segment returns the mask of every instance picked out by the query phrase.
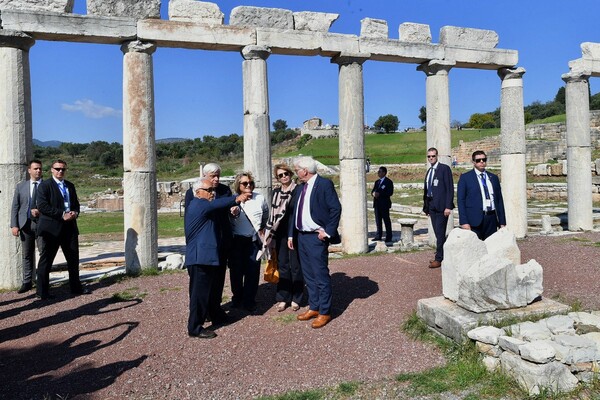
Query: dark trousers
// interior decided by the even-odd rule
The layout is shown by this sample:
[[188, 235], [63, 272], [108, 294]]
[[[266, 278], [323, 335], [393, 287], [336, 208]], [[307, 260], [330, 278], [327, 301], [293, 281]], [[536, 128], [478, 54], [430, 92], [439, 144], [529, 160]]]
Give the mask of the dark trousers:
[[389, 208], [385, 207], [380, 207], [376, 206], [374, 209], [375, 215], [375, 219], [377, 230], [376, 236], [379, 238], [383, 237], [382, 234], [383, 233], [382, 226], [382, 221], [385, 226], [386, 234], [386, 241], [391, 241], [392, 237], [392, 229], [391, 225], [390, 212]]
[[189, 294], [190, 300], [189, 307], [188, 330], [188, 334], [194, 336], [199, 334], [203, 329], [203, 325], [209, 310], [209, 300], [213, 281], [219, 267], [207, 265], [189, 265], [187, 268], [190, 279], [189, 288]]
[[471, 231], [475, 232], [480, 240], [484, 240], [495, 233], [497, 230], [499, 225], [498, 224], [497, 217], [495, 213], [488, 214], [484, 214], [482, 222], [480, 225], [475, 227], [471, 226]]
[[[297, 251], [288, 249], [286, 234], [280, 237], [275, 236], [275, 246], [277, 254], [277, 258], [279, 275], [279, 280], [277, 284], [276, 301], [279, 302], [291, 303], [292, 301], [301, 305], [304, 287], [304, 282]], [[293, 245], [297, 248], [297, 242]]]
[[298, 245], [299, 257], [304, 279], [307, 284], [309, 308], [324, 315], [331, 315], [332, 292], [331, 279], [328, 266], [328, 242], [319, 240], [317, 233], [305, 233], [299, 232], [298, 237]]
[[47, 297], [49, 293], [49, 274], [59, 247], [61, 248], [67, 262], [70, 289], [72, 293], [77, 293], [81, 292], [82, 288], [79, 276], [79, 257], [78, 236], [76, 232], [63, 230], [57, 238], [48, 234], [41, 236], [43, 244], [41, 250], [37, 273], [37, 286], [36, 293], [42, 297]]
[[28, 220], [24, 226], [20, 230], [20, 240], [21, 238], [23, 257], [22, 256], [23, 264], [23, 278], [22, 285], [31, 285], [35, 274], [36, 255], [35, 250], [35, 246], [37, 245], [40, 252], [42, 251], [43, 243], [41, 239], [35, 234], [35, 227], [36, 223], [34, 221]]
[[256, 256], [260, 248], [260, 243], [253, 241], [252, 237], [234, 235], [232, 252], [230, 258], [230, 279], [232, 294], [232, 303], [237, 306], [242, 305], [247, 308], [251, 308], [255, 306], [255, 300], [258, 288], [260, 269], [260, 260], [256, 261]]
[[210, 290], [208, 308], [208, 314], [213, 322], [215, 322], [221, 319], [225, 318], [226, 314], [221, 306], [222, 296], [225, 280], [226, 272], [226, 264], [224, 263], [220, 265], [211, 267], [215, 270], [212, 283]]
[[440, 262], [443, 260], [444, 256], [443, 246], [446, 240], [446, 231], [449, 217], [444, 216], [443, 211], [438, 211], [430, 210], [429, 214], [436, 239], [436, 247], [435, 260]]

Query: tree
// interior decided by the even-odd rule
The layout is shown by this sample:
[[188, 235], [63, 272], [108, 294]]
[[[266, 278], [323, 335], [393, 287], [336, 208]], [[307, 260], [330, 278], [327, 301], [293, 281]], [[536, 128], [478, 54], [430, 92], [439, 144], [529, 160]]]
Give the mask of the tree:
[[419, 109], [419, 115], [418, 117], [422, 124], [426, 124], [427, 117], [426, 112], [426, 108], [427, 107], [423, 106]]
[[281, 119], [279, 119], [272, 123], [274, 131], [277, 132], [286, 130], [288, 126], [286, 121]]
[[392, 132], [396, 132], [398, 128], [399, 124], [399, 120], [397, 116], [390, 114], [381, 116], [375, 121], [374, 126], [376, 129], [381, 130], [383, 129], [386, 133]]
[[451, 123], [451, 128], [454, 129], [458, 130], [462, 129], [462, 123], [460, 121], [456, 120], [452, 120]]
[[565, 105], [566, 103], [566, 91], [564, 86], [561, 86], [558, 90], [554, 100], [556, 102]]
[[495, 122], [492, 113], [487, 113], [483, 114], [479, 113], [475, 113], [470, 116], [469, 122], [469, 126], [474, 129], [483, 129], [485, 124], [486, 127], [496, 127]]

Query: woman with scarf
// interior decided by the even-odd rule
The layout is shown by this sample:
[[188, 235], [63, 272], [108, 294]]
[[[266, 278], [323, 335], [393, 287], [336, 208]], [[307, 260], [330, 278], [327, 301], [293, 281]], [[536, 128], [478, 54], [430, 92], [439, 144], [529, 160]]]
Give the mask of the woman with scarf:
[[294, 223], [290, 218], [291, 212], [289, 207], [297, 186], [293, 179], [292, 169], [286, 164], [277, 164], [274, 168], [275, 177], [281, 185], [274, 189], [272, 195], [272, 204], [265, 234], [264, 247], [271, 250], [272, 257], [274, 248], [277, 259], [279, 274], [279, 280], [277, 284], [276, 299], [276, 309], [280, 312], [291, 306], [292, 311], [297, 311], [300, 307], [303, 295], [304, 281], [296, 249], [291, 251], [287, 246], [288, 234], [288, 223]]

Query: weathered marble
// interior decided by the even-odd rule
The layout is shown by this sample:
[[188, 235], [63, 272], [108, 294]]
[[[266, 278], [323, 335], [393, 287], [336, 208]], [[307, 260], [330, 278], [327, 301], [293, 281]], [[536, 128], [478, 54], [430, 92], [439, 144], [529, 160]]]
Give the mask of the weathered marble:
[[160, 19], [160, 12], [161, 0], [87, 0], [87, 11], [88, 15], [110, 16], [123, 17], [128, 17], [140, 20], [148, 18]]
[[193, 0], [169, 0], [168, 11], [169, 20], [183, 21], [187, 21], [213, 25], [223, 25], [224, 19], [224, 14], [216, 3]]
[[445, 26], [440, 29], [440, 44], [451, 46], [464, 47], [478, 49], [480, 48], [485, 49], [495, 48], [498, 43], [498, 36], [496, 32], [489, 30], [487, 30], [450, 26]]
[[35, 11], [46, 11], [64, 13], [73, 13], [74, 0], [0, 0], [0, 10], [12, 10]]
[[229, 21], [229, 24], [233, 26], [240, 26], [259, 27], [283, 29], [294, 29], [294, 23], [292, 11], [278, 8], [269, 8], [246, 6], [239, 6], [232, 9]]
[[361, 19], [361, 29], [360, 36], [363, 37], [376, 38], [380, 38], [387, 39], [389, 35], [387, 21], [379, 19], [367, 18]]
[[294, 28], [296, 30], [304, 30], [318, 32], [328, 32], [333, 23], [339, 18], [339, 14], [304, 11], [302, 12], [293, 12]]
[[400, 24], [399, 29], [399, 40], [403, 42], [418, 43], [431, 43], [432, 38], [430, 28], [428, 24], [412, 23], [407, 22]]

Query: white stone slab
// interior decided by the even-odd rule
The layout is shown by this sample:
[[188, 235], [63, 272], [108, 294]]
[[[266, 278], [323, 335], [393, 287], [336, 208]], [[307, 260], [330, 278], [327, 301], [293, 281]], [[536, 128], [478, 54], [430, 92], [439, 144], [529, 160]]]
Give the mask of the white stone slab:
[[270, 8], [246, 6], [239, 6], [232, 9], [229, 24], [233, 26], [262, 27], [268, 28], [285, 29], [294, 30], [293, 12], [289, 10], [276, 8]]
[[302, 12], [293, 12], [294, 29], [299, 30], [304, 30], [320, 32], [328, 32], [333, 23], [339, 18], [339, 14], [331, 13], [325, 13], [304, 11]]
[[87, 0], [87, 11], [88, 15], [108, 16], [117, 17], [128, 17], [136, 19], [136, 20], [150, 18], [160, 18], [160, 12], [161, 0]]
[[539, 323], [544, 325], [555, 335], [564, 334], [571, 335], [575, 335], [574, 321], [571, 317], [563, 315], [556, 315], [539, 321]]
[[491, 49], [496, 47], [498, 43], [498, 36], [496, 32], [489, 30], [487, 30], [450, 26], [445, 26], [440, 29], [440, 43], [445, 45], [478, 49]]
[[503, 67], [507, 67], [511, 68], [518, 64], [518, 52], [515, 50], [493, 49], [484, 49], [468, 48], [446, 45], [444, 48], [444, 59], [456, 62], [456, 67], [463, 68], [468, 68], [492, 70], [496, 70]]
[[74, 0], [0, 0], [0, 10], [10, 10], [33, 11], [45, 11], [65, 13], [73, 13]]
[[600, 354], [597, 349], [595, 341], [588, 337], [572, 335], [556, 335], [551, 339], [558, 344], [567, 348], [567, 352], [562, 356], [562, 362], [569, 364], [596, 361], [600, 360]]
[[509, 326], [506, 330], [512, 333], [512, 336], [521, 339], [525, 341], [529, 341], [549, 339], [552, 337], [552, 334], [548, 328], [541, 324], [528, 321]]
[[361, 20], [361, 28], [360, 37], [381, 38], [385, 39], [389, 38], [387, 21], [381, 19], [365, 18]]
[[595, 315], [590, 313], [584, 312], [572, 312], [567, 315], [575, 321], [575, 327], [582, 326], [587, 326], [594, 327], [600, 330], [600, 315]]
[[430, 44], [432, 39], [430, 28], [430, 26], [426, 24], [414, 23], [406, 22], [399, 25], [399, 40], [403, 42], [419, 43], [423, 43]]
[[168, 11], [169, 20], [186, 21], [202, 23], [213, 25], [222, 25], [224, 21], [224, 13], [220, 10], [218, 5], [214, 3], [194, 0], [169, 0]]
[[512, 232], [505, 227], [500, 229], [484, 241], [488, 254], [498, 258], [505, 258], [512, 262], [515, 266], [521, 264], [521, 253], [517, 245], [516, 238]]
[[532, 341], [519, 346], [519, 352], [521, 356], [524, 360], [530, 361], [539, 364], [544, 364], [553, 361], [555, 357], [556, 353], [553, 347], [546, 343], [542, 341]]
[[582, 55], [584, 59], [600, 60], [600, 43], [586, 42], [582, 43], [581, 44]]
[[502, 351], [498, 345], [493, 345], [486, 343], [480, 342], [476, 342], [476, 348], [478, 352], [484, 355], [488, 356], [499, 357], [502, 352]]
[[500, 366], [500, 361], [498, 357], [486, 356], [484, 356], [482, 360], [483, 363], [488, 372], [494, 373]]
[[470, 339], [489, 344], [493, 345], [497, 345], [499, 336], [505, 335], [504, 330], [493, 326], [482, 326], [472, 330], [467, 333], [467, 335]]
[[415, 63], [419, 64], [429, 60], [444, 56], [444, 52], [442, 47], [438, 45], [421, 43], [412, 43], [400, 41], [395, 39], [360, 37], [360, 52], [371, 53], [371, 59], [381, 61], [402, 62]]
[[498, 339], [498, 344], [503, 350], [510, 351], [518, 355], [520, 354], [519, 347], [527, 342], [517, 338], [510, 336], [500, 336]]

